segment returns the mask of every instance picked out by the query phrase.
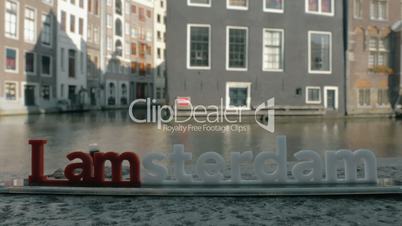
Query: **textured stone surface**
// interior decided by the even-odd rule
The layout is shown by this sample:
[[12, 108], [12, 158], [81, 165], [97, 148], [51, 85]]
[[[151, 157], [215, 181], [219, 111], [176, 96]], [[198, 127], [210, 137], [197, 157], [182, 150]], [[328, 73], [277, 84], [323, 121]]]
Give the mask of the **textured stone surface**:
[[[351, 197], [270, 197], [258, 198], [252, 197], [238, 198], [172, 197], [161, 198], [151, 197], [78, 197], [50, 196], [0, 196], [0, 225], [13, 225], [108, 225], [112, 224], [123, 225], [136, 224], [145, 225], [293, 225], [402, 225], [402, 196], [373, 196]], [[402, 182], [402, 160], [388, 159], [380, 161], [379, 171], [380, 177], [391, 177]]]

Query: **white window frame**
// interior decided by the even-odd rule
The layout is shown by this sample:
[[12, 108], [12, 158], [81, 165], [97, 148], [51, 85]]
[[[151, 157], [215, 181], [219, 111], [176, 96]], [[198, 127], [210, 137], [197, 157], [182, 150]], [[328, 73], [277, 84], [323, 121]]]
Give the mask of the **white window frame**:
[[[9, 103], [15, 103], [19, 101], [20, 100], [19, 93], [19, 85], [17, 81], [5, 80], [3, 83], [3, 96], [5, 101]], [[14, 83], [16, 88], [16, 96], [15, 100], [8, 100], [6, 97], [6, 91], [5, 87], [6, 83]]]
[[[333, 55], [332, 57], [333, 52], [332, 47], [333, 49], [332, 38], [332, 32], [320, 31], [308, 31], [308, 73], [311, 74], [332, 74], [332, 73]], [[311, 70], [312, 63], [311, 60], [311, 38], [312, 34], [316, 34], [329, 35], [330, 39], [329, 52], [330, 56], [329, 57], [329, 70], [327, 71], [319, 71]]]
[[[375, 89], [371, 88], [358, 88], [357, 90], [356, 88], [357, 95], [356, 93], [357, 99], [357, 107], [360, 108], [365, 109], [372, 108], [373, 102], [372, 94], [374, 93], [373, 90]], [[370, 100], [370, 101], [369, 105], [360, 105], [360, 90], [369, 90], [370, 92], [370, 96], [369, 94]]]
[[209, 0], [209, 4], [194, 3], [193, 4], [191, 0], [187, 0], [187, 4], [188, 6], [197, 7], [211, 7], [212, 3], [212, 0]]
[[230, 5], [230, 0], [226, 0], [226, 3], [227, 9], [236, 10], [248, 10], [249, 8], [249, 0], [245, 0], [247, 4], [248, 5], [244, 7], [240, 6], [234, 6]]
[[390, 89], [384, 88], [377, 88], [376, 91], [377, 96], [376, 105], [379, 108], [389, 108], [391, 105], [388, 95], [387, 94], [388, 102], [387, 104], [379, 104], [378, 101], [379, 103], [378, 93], [381, 91], [386, 91], [388, 94], [389, 90]]
[[331, 90], [335, 91], [335, 110], [338, 110], [339, 108], [339, 88], [336, 86], [325, 86], [324, 89], [324, 104], [325, 108], [328, 108], [327, 91]]
[[369, 16], [371, 20], [378, 21], [388, 21], [389, 19], [389, 14], [390, 10], [389, 9], [390, 5], [388, 4], [391, 3], [387, 0], [383, 0], [387, 3], [386, 8], [386, 13], [385, 11], [386, 15], [385, 14], [386, 18], [373, 17], [372, 12], [372, 8], [371, 8], [373, 5], [373, 0], [368, 0], [370, 1], [369, 4], [369, 14], [370, 14]]
[[[24, 51], [24, 73], [27, 75], [31, 75], [29, 76], [36, 75], [37, 71], [37, 54], [35, 52], [31, 51]], [[34, 72], [26, 72], [26, 53], [32, 53], [34, 57]]]
[[309, 11], [309, 0], [305, 0], [305, 12], [308, 14], [320, 15], [325, 16], [334, 16], [335, 14], [335, 0], [331, 0], [331, 6], [332, 12], [330, 13], [322, 12], [322, 0], [319, 0], [318, 5], [318, 11]]
[[[322, 102], [322, 92], [321, 87], [317, 86], [307, 86], [305, 90], [306, 90], [305, 93], [305, 100], [306, 104], [321, 104]], [[319, 91], [319, 100], [317, 101], [313, 101], [309, 100], [309, 90], [311, 89], [318, 89]]]
[[[353, 18], [356, 19], [362, 19], [364, 16], [364, 12], [363, 7], [364, 3], [362, 2], [365, 0], [353, 0]], [[357, 9], [357, 4], [360, 4], [360, 8], [359, 15], [356, 15]], [[358, 3], [359, 2], [361, 3]]]
[[[15, 74], [19, 73], [19, 49], [17, 48], [6, 46], [4, 48], [4, 56], [3, 60], [4, 66], [4, 71], [8, 73], [15, 73]], [[11, 49], [16, 51], [16, 70], [8, 70], [6, 65], [7, 53], [7, 49]]]
[[[226, 85], [226, 101], [225, 99], [226, 105], [226, 109], [229, 110], [250, 110], [251, 108], [251, 83], [247, 82], [227, 82]], [[230, 106], [230, 88], [247, 88], [247, 106], [245, 107], [236, 107]]]
[[[38, 32], [37, 26], [37, 22], [38, 18], [37, 9], [29, 5], [25, 5], [27, 6], [24, 9], [24, 41], [28, 43], [36, 43], [37, 41], [37, 30]], [[34, 39], [33, 41], [27, 40], [25, 38], [25, 11], [27, 8], [33, 10], [34, 12]]]
[[287, 0], [282, 0], [282, 9], [277, 9], [267, 8], [266, 0], [262, 0], [263, 2], [263, 10], [264, 12], [277, 13], [284, 13], [285, 9], [284, 10], [285, 6], [285, 1]]
[[[11, 0], [7, 0], [5, 1], [4, 2], [4, 22], [3, 20], [4, 31], [5, 37], [12, 39], [18, 40], [19, 39], [20, 19], [20, 3], [19, 1]], [[6, 14], [6, 2], [9, 1], [15, 3], [16, 3], [17, 7], [16, 24], [16, 36], [11, 36], [7, 34], [6, 35], [5, 29], [6, 29], [5, 25], [7, 12]]]
[[[212, 29], [210, 24], [187, 24], [187, 54], [186, 58], [187, 64], [186, 62], [187, 69], [192, 70], [210, 70], [211, 68], [211, 50], [212, 42], [211, 44]], [[191, 49], [191, 28], [194, 27], [208, 27], [209, 31], [209, 50], [208, 55], [209, 53], [208, 60], [208, 66], [191, 66], [191, 62], [190, 58], [191, 54], [190, 55]]]
[[[53, 57], [49, 55], [40, 55], [40, 72], [41, 76], [46, 77], [52, 77], [52, 72], [54, 68], [53, 67]], [[42, 58], [43, 56], [51, 58], [50, 59], [50, 74], [45, 74], [43, 73], [42, 62]]]
[[[249, 45], [249, 32], [248, 27], [238, 26], [227, 26], [226, 29], [226, 71], [248, 71]], [[241, 29], [246, 30], [246, 47], [245, 68], [233, 68], [229, 67], [229, 49], [230, 45], [229, 40], [229, 33], [230, 29]]]
[[[272, 28], [265, 28], [263, 29], [262, 40], [263, 40], [262, 43], [263, 44], [262, 49], [262, 71], [271, 72], [284, 72], [285, 64], [284, 60], [285, 58], [284, 53], [285, 55], [285, 31], [284, 29]], [[282, 33], [282, 38], [281, 43], [282, 41], [281, 56], [282, 68], [280, 69], [268, 69], [264, 68], [264, 51], [265, 45], [264, 40], [265, 32], [268, 31], [278, 31]]]

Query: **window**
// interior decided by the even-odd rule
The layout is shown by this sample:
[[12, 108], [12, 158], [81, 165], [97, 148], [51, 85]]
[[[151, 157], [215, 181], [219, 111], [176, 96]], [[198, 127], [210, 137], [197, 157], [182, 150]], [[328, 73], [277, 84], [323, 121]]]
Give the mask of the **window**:
[[50, 100], [50, 86], [48, 85], [42, 85], [41, 90], [41, 95], [42, 99], [47, 101]]
[[115, 12], [120, 15], [122, 15], [122, 1], [120, 0], [115, 0]]
[[363, 18], [363, 3], [362, 1], [364, 0], [354, 0], [354, 18], [358, 18], [359, 19]]
[[115, 44], [115, 51], [117, 56], [122, 56], [123, 54], [123, 49], [122, 42], [119, 40], [117, 40]]
[[188, 42], [187, 61], [187, 67], [190, 69], [210, 69], [210, 50], [211, 46], [210, 41], [210, 25], [188, 25], [188, 33], [187, 38]]
[[146, 75], [146, 71], [145, 64], [144, 63], [140, 63], [139, 66], [139, 75], [141, 76], [145, 76]]
[[187, 0], [188, 5], [190, 6], [205, 7], [210, 7], [211, 5], [211, 1], [213, 0]]
[[122, 84], [121, 87], [121, 96], [120, 101], [121, 105], [126, 105], [128, 104], [127, 97], [128, 92], [127, 90], [127, 86], [126, 84]]
[[51, 45], [52, 35], [52, 27], [51, 16], [49, 15], [42, 15], [42, 19], [43, 29], [41, 33], [41, 40], [42, 44], [49, 46]]
[[92, 0], [88, 0], [88, 4], [87, 8], [88, 12], [92, 12]]
[[13, 101], [17, 100], [17, 83], [13, 82], [5, 82], [4, 85], [4, 95], [7, 101]]
[[157, 48], [157, 58], [160, 59], [161, 59], [161, 49], [159, 48]]
[[71, 49], [69, 50], [68, 51], [68, 76], [71, 78], [75, 78], [76, 76], [76, 51]]
[[64, 73], [65, 69], [65, 49], [63, 48], [62, 47], [60, 53], [60, 57], [61, 71], [63, 71]]
[[227, 41], [226, 58], [226, 70], [247, 70], [248, 62], [247, 63], [248, 53], [248, 29], [244, 27], [227, 27], [227, 38], [226, 43]]
[[388, 16], [388, 1], [386, 0], [371, 0], [370, 5], [370, 18], [374, 20], [387, 20]]
[[70, 32], [74, 33], [75, 31], [75, 16], [74, 15], [70, 15]]
[[130, 67], [132, 75], [133, 74], [137, 73], [137, 62], [131, 62], [131, 67]]
[[6, 48], [5, 51], [5, 70], [9, 72], [18, 72], [18, 54], [17, 49], [10, 48]]
[[388, 90], [386, 89], [378, 89], [377, 98], [377, 104], [380, 106], [385, 106], [389, 105], [389, 101]]
[[30, 42], [35, 42], [36, 35], [35, 22], [35, 10], [34, 10], [30, 8], [26, 8], [25, 11], [24, 30], [24, 37], [25, 41]]
[[29, 74], [34, 74], [35, 72], [35, 54], [33, 53], [28, 52], [26, 53], [25, 54], [25, 72]]
[[266, 12], [270, 12], [283, 13], [284, 11], [284, 0], [263, 0], [264, 2], [264, 11]]
[[328, 32], [314, 32], [310, 31], [309, 34], [309, 73], [331, 73], [332, 67], [332, 34]]
[[388, 40], [386, 39], [379, 38], [375, 37], [371, 37], [369, 40], [369, 63], [368, 61], [369, 67], [382, 66], [387, 66], [388, 64], [389, 52], [389, 47]]
[[51, 57], [47, 56], [42, 56], [41, 59], [41, 69], [42, 75], [50, 76], [51, 74]]
[[248, 0], [227, 0], [227, 7], [228, 9], [232, 9], [247, 10], [248, 8]]
[[359, 88], [358, 93], [359, 99], [358, 97], [359, 103], [358, 103], [360, 107], [370, 106], [371, 104], [371, 90], [367, 88], [368, 89], [360, 89]]
[[121, 37], [122, 35], [122, 23], [120, 19], [117, 19], [115, 22], [115, 33], [116, 35]]
[[306, 103], [309, 104], [321, 104], [321, 88], [319, 87], [306, 87]]
[[17, 18], [18, 10], [18, 6], [17, 2], [9, 0], [7, 0], [5, 4], [5, 35], [8, 37], [13, 38], [17, 38], [18, 34], [18, 16]]
[[306, 4], [306, 11], [307, 13], [324, 15], [333, 16], [334, 14], [334, 0], [305, 0]]
[[284, 32], [283, 30], [273, 29], [264, 29], [263, 42], [263, 70], [266, 71], [283, 71], [284, 45], [283, 40], [284, 42]]
[[227, 83], [226, 88], [226, 108], [229, 109], [250, 109], [251, 103], [250, 104], [251, 98], [251, 84], [249, 83], [240, 83], [237, 82], [233, 83]]
[[99, 7], [99, 0], [93, 0], [95, 1], [94, 12], [95, 15], [98, 15]]
[[84, 23], [83, 18], [79, 18], [79, 34], [82, 35], [83, 35], [83, 29]]
[[62, 31], [66, 31], [66, 12], [62, 11], [61, 12], [61, 24], [60, 26]]
[[131, 55], [135, 56], [137, 53], [137, 44], [135, 43], [131, 43]]

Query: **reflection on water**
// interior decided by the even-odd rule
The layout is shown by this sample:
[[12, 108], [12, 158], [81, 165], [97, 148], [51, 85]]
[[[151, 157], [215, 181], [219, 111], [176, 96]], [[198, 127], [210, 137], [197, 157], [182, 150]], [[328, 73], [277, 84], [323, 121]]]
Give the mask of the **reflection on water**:
[[156, 125], [147, 124], [141, 125], [132, 123], [126, 111], [108, 111], [106, 112], [94, 112], [79, 114], [65, 114], [0, 117], [0, 179], [15, 177], [26, 177], [30, 170], [30, 153], [27, 141], [31, 138], [44, 138], [48, 140], [48, 144], [46, 148], [46, 168], [48, 172], [58, 168], [63, 168], [67, 163], [65, 155], [73, 150], [87, 150], [89, 144], [97, 143], [103, 151], [134, 151], [141, 155], [150, 152], [170, 152], [173, 144], [184, 144], [186, 151], [190, 151], [196, 156], [207, 151], [221, 152], [228, 160], [231, 151], [273, 151], [275, 146], [275, 135], [286, 135], [288, 139], [289, 160], [291, 161], [294, 153], [302, 149], [309, 149], [319, 152], [344, 148], [352, 149], [365, 148], [373, 150], [380, 157], [402, 157], [402, 121], [379, 118], [349, 119], [280, 118], [276, 121], [276, 134], [270, 134], [254, 123], [243, 123], [241, 128], [246, 128], [247, 132], [197, 132], [171, 133], [157, 129]]

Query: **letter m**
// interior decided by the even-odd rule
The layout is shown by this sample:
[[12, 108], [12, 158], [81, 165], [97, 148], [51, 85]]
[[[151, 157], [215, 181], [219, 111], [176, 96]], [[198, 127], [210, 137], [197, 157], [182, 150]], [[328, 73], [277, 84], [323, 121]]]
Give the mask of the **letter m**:
[[[344, 182], [349, 183], [377, 183], [377, 161], [375, 156], [373, 152], [368, 150], [361, 150], [363, 149], [353, 152], [349, 150], [330, 151], [326, 153], [326, 171], [327, 181], [336, 183], [341, 181], [338, 179], [337, 164], [340, 159], [344, 165], [345, 174], [345, 178]], [[359, 161], [364, 162], [364, 178], [358, 179], [357, 174], [357, 168]]]
[[[140, 185], [140, 162], [138, 157], [135, 153], [127, 152], [119, 155], [119, 154], [112, 152], [106, 153], [96, 153], [94, 156], [94, 160], [95, 180], [99, 185], [112, 186], [117, 186], [136, 187]], [[123, 161], [128, 161], [130, 165], [130, 181], [123, 181], [122, 173], [122, 169]], [[112, 170], [112, 179], [111, 183], [105, 181], [105, 165], [106, 161], [111, 161]]]

